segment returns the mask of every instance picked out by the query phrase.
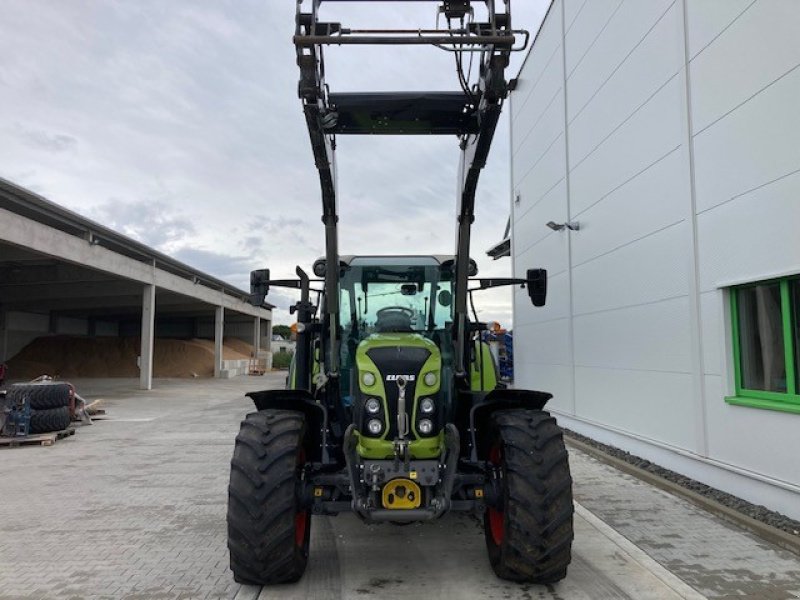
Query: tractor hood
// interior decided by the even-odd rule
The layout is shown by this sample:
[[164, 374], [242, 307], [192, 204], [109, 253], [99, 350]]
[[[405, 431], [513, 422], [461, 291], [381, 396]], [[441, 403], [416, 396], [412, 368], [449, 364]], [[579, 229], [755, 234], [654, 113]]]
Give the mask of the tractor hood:
[[[441, 354], [436, 344], [423, 336], [415, 333], [375, 333], [361, 341], [356, 351], [357, 378], [360, 402], [355, 402], [359, 430], [374, 442], [371, 446], [382, 447], [381, 453], [391, 452], [391, 443], [398, 435], [398, 418], [400, 391], [399, 379], [403, 379], [405, 413], [408, 419], [408, 438], [412, 443], [412, 452], [418, 444], [434, 455], [438, 454], [440, 445], [439, 434], [442, 426], [439, 396], [441, 380]], [[381, 406], [380, 414], [371, 416], [363, 412], [363, 402], [369, 398], [379, 399]], [[370, 418], [379, 418], [384, 425], [379, 435], [368, 435], [365, 425]], [[418, 408], [421, 398], [430, 398], [436, 407], [434, 414], [422, 415]], [[435, 427], [426, 434], [420, 432], [419, 423], [422, 417], [434, 421]]]

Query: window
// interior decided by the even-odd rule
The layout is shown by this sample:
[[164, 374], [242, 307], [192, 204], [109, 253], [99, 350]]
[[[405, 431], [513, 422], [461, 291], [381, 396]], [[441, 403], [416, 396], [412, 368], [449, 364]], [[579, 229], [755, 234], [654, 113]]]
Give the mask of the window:
[[736, 396], [725, 399], [730, 403], [769, 409], [800, 413], [800, 390], [798, 386], [798, 374], [800, 370], [800, 278], [778, 280], [741, 286], [731, 289], [731, 306], [733, 334]]

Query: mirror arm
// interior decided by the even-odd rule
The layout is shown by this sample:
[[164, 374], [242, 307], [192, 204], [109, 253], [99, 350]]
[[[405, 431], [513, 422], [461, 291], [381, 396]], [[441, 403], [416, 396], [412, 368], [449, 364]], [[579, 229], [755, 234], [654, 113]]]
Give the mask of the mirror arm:
[[527, 279], [515, 278], [475, 278], [468, 281], [480, 283], [478, 288], [472, 288], [472, 291], [510, 285], [520, 285], [524, 287], [527, 283]]

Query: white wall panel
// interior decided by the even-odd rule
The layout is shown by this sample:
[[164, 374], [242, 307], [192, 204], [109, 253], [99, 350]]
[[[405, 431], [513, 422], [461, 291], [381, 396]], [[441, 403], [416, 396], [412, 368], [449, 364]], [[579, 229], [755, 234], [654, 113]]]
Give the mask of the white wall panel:
[[[514, 125], [515, 136], [513, 150], [515, 152], [521, 151], [537, 156], [541, 155], [544, 150], [563, 129], [564, 121], [563, 78], [562, 62], [554, 59], [547, 67], [536, 85], [536, 90], [531, 97], [536, 99], [526, 104], [527, 109], [517, 113]], [[560, 52], [555, 57], [559, 58]]]
[[[708, 45], [745, 10], [754, 4], [754, 0], [687, 0], [687, 15], [688, 27], [687, 34], [690, 57], [694, 57]], [[795, 0], [786, 0], [792, 2]]]
[[[549, 152], [559, 138], [563, 138], [564, 123], [563, 100], [559, 94], [559, 99], [550, 103], [541, 118], [527, 131], [522, 128], [515, 129], [514, 143], [515, 147], [514, 154], [523, 158], [526, 164], [533, 166], [539, 163], [547, 152]], [[521, 179], [530, 168], [519, 171], [518, 175]]]
[[[800, 28], [800, 11], [796, 0], [771, 0], [757, 2], [737, 19], [707, 48], [691, 61], [693, 127], [695, 132], [700, 131], [714, 121], [749, 99], [760, 90], [800, 64], [800, 44], [797, 39]], [[797, 95], [792, 101], [797, 103]]]
[[725, 404], [723, 382], [719, 376], [707, 375], [705, 379], [706, 393], [709, 399], [708, 406], [709, 447], [711, 456], [716, 460], [766, 476], [797, 485], [800, 481], [798, 469], [798, 457], [800, 453], [800, 438], [798, 434], [798, 416], [777, 412]]
[[523, 210], [518, 207], [515, 213], [515, 222], [514, 231], [519, 237], [520, 243], [515, 250], [519, 253], [527, 251], [527, 249], [554, 232], [545, 225], [551, 220], [560, 223], [566, 221], [568, 217], [566, 202], [566, 184], [564, 179], [534, 204], [526, 201], [525, 186], [520, 187], [521, 200], [519, 205]]
[[755, 281], [779, 274], [800, 272], [800, 238], [797, 233], [800, 220], [800, 172], [702, 214], [698, 215], [699, 263], [700, 291], [711, 291], [720, 285], [738, 282]]
[[[524, 78], [516, 80], [526, 82], [517, 84], [517, 88], [529, 84], [533, 88], [528, 96], [519, 100], [525, 105], [521, 111], [514, 110], [512, 114], [516, 115], [514, 122], [514, 130], [519, 132], [518, 138], [514, 143], [514, 152], [518, 150], [520, 142], [530, 135], [532, 129], [548, 118], [548, 110], [561, 99], [562, 112], [564, 103], [563, 94], [563, 71], [561, 58], [561, 48], [558, 47], [551, 61], [546, 65], [544, 71], [536, 82], [530, 82]], [[525, 110], [526, 107], [533, 110]]]
[[588, 0], [564, 0], [564, 19], [566, 32], [569, 33], [576, 19], [587, 5], [592, 5]]
[[554, 193], [554, 188], [565, 180], [566, 174], [564, 135], [561, 135], [552, 145], [546, 153], [535, 164], [528, 155], [516, 154], [512, 157], [514, 173], [514, 185], [515, 197], [518, 193], [521, 203], [515, 207], [515, 211], [524, 212], [548, 195]]
[[[513, 93], [513, 188], [522, 198], [512, 207], [515, 274], [538, 265], [550, 270], [550, 292], [546, 309], [533, 309], [524, 290], [515, 290], [515, 385], [556, 393], [551, 406], [573, 416], [576, 422], [598, 424], [604, 430], [670, 454], [675, 446], [695, 453], [701, 467], [693, 475], [714, 484], [717, 469], [744, 470], [780, 489], [779, 480], [800, 487], [798, 415], [727, 405], [723, 394], [732, 387], [730, 329], [722, 286], [800, 272], [800, 109], [799, 0], [565, 0], [566, 42], [561, 48], [562, 4], [555, 2], [521, 75], [522, 89]], [[543, 226], [548, 221], [579, 220], [580, 231], [552, 233]], [[729, 491], [748, 497], [747, 480], [733, 478]], [[690, 78], [685, 77], [685, 51], [691, 57]], [[696, 205], [689, 198], [693, 174]], [[561, 61], [568, 62], [565, 87]], [[570, 171], [565, 173], [568, 144]], [[564, 133], [564, 101], [568, 125]]]
[[594, 367], [655, 372], [673, 372], [690, 373], [692, 369], [690, 354], [689, 302], [686, 297], [656, 303], [573, 317], [575, 366]]
[[572, 22], [566, 36], [566, 70], [568, 77], [586, 54], [591, 51], [592, 46], [599, 38], [603, 30], [620, 7], [624, 0], [593, 0], [584, 4], [580, 12]]
[[596, 150], [578, 165], [571, 167], [570, 179], [571, 191], [571, 211], [575, 214], [580, 212], [632, 178], [682, 144], [681, 125], [681, 102], [684, 92], [677, 77], [659, 91], [654, 97], [637, 111], [623, 126], [618, 129]]
[[643, 39], [673, 3], [673, 0], [625, 0], [590, 51], [568, 77], [568, 117], [571, 121], [577, 112], [581, 110]]
[[517, 127], [517, 120], [520, 115], [541, 113], [543, 105], [542, 100], [544, 94], [535, 93], [533, 108], [528, 105], [528, 101], [537, 90], [538, 83], [547, 69], [554, 65], [560, 70], [562, 66], [561, 53], [562, 32], [561, 27], [561, 0], [556, 0], [552, 5], [525, 60], [517, 81], [517, 87], [514, 93], [515, 98], [511, 116], [512, 123]]
[[800, 69], [797, 69], [694, 138], [697, 199], [697, 212], [702, 212], [796, 170], [800, 169], [800, 112], [797, 108], [800, 95]]
[[528, 364], [560, 365], [564, 366], [571, 365], [571, 354], [569, 346], [569, 322], [567, 318], [547, 322], [518, 326], [515, 323], [514, 338], [515, 358], [517, 352], [522, 352]]
[[580, 232], [572, 237], [572, 265], [578, 265], [630, 242], [647, 236], [682, 220], [686, 212], [681, 202], [676, 202], [685, 192], [684, 174], [685, 158], [680, 151], [675, 151], [662, 159], [630, 181], [617, 189], [601, 201], [579, 214], [573, 213], [573, 218], [580, 222]]
[[688, 248], [690, 230], [683, 221], [584, 264], [573, 266], [573, 300], [574, 314], [579, 315], [622, 307], [655, 302], [666, 299], [689, 295], [688, 266], [690, 259]]
[[[602, 141], [616, 129], [672, 78], [676, 76], [683, 64], [684, 50], [676, 33], [681, 28], [681, 13], [674, 4], [643, 41], [639, 48], [611, 76], [586, 107], [570, 121], [569, 136], [571, 165], [577, 164], [593, 151]], [[572, 80], [567, 89], [571, 99]]]
[[568, 267], [568, 256], [567, 252], [568, 240], [566, 232], [556, 232], [552, 232], [535, 244], [527, 249], [518, 253], [513, 272], [524, 275], [526, 269], [534, 265], [548, 270], [548, 275], [553, 276], [566, 271]]
[[[724, 317], [723, 304], [723, 293], [720, 289], [703, 293], [700, 297], [703, 361], [705, 374], [721, 375], [723, 371], [725, 344], [725, 326], [723, 322]], [[708, 398], [711, 402], [719, 400], [714, 398]]]
[[575, 367], [575, 394], [576, 414], [584, 418], [664, 443], [687, 449], [694, 447], [693, 428], [688, 415], [692, 414], [692, 384], [690, 375], [670, 373], [616, 370], [581, 367]]
[[546, 391], [554, 395], [548, 403], [546, 408], [552, 408], [570, 413], [572, 412], [572, 367], [566, 366], [540, 365], [532, 364], [522, 372], [517, 380], [515, 373], [515, 384], [522, 388], [527, 389]]

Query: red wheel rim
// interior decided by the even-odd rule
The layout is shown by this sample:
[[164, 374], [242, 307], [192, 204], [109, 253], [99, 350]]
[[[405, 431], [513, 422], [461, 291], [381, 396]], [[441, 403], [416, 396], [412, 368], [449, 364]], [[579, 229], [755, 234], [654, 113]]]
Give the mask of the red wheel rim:
[[296, 546], [300, 547], [304, 545], [308, 517], [306, 511], [296, 513], [295, 518], [295, 542]]
[[[306, 530], [308, 523], [308, 512], [305, 511], [295, 513], [295, 543], [297, 547], [303, 547], [305, 542]], [[301, 470], [305, 464], [305, 452], [303, 448], [301, 448], [298, 454], [297, 461], [298, 470]]]
[[[492, 540], [495, 545], [501, 545], [504, 539], [505, 533], [505, 526], [504, 511], [489, 506], [488, 511], [489, 527]], [[501, 448], [498, 444], [490, 450], [489, 457], [489, 462], [496, 466], [501, 466], [502, 454]]]

